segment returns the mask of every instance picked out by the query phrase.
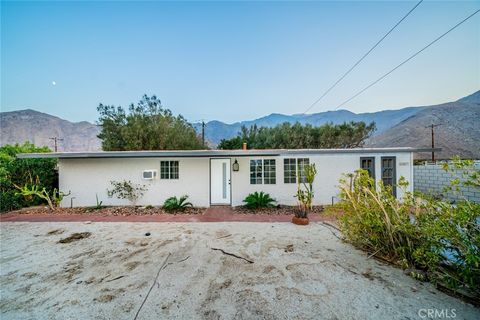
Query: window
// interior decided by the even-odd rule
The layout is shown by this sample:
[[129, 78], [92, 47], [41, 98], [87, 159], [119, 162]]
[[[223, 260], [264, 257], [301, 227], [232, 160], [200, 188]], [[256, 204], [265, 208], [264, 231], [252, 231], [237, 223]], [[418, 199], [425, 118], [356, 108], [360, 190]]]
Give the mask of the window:
[[296, 159], [294, 158], [285, 158], [284, 161], [284, 183], [296, 183]]
[[256, 160], [250, 160], [250, 184], [276, 184], [276, 163], [275, 159], [260, 159]]
[[395, 157], [382, 157], [381, 160], [381, 176], [384, 186], [391, 186], [392, 188], [392, 192], [396, 197], [396, 170]]
[[297, 183], [297, 167], [298, 169], [300, 178], [300, 182], [305, 182], [304, 167], [309, 164], [309, 159], [307, 158], [297, 158], [299, 159], [291, 158], [285, 158], [284, 161], [284, 183]]
[[368, 171], [369, 176], [375, 179], [375, 158], [373, 157], [361, 157], [360, 160], [360, 168], [365, 170]]
[[163, 179], [179, 179], [179, 161], [161, 161], [160, 164], [160, 178]]
[[250, 184], [262, 184], [262, 168], [263, 168], [262, 164], [262, 160], [250, 160]]
[[264, 165], [264, 183], [267, 184], [276, 184], [276, 164], [274, 159], [265, 159], [264, 161], [263, 159]]
[[304, 173], [304, 169], [306, 165], [309, 165], [309, 159], [307, 158], [299, 158], [297, 160], [299, 175], [300, 182], [304, 183], [305, 181], [306, 183], [306, 178]]

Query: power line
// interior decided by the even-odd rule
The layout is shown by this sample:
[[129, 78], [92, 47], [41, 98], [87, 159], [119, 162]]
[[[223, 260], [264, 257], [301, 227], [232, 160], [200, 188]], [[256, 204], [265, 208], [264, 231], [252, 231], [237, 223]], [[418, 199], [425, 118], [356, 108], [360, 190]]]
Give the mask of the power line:
[[358, 96], [385, 78], [399, 68], [415, 57], [435, 43], [452, 31], [471, 18], [480, 11], [480, 9], [471, 14], [444, 33], [431, 42], [427, 45], [399, 64], [395, 67], [367, 86], [348, 99], [343, 102], [334, 109], [334, 111], [338, 109]]
[[330, 87], [312, 104], [310, 106], [303, 114], [307, 113], [310, 109], [311, 109], [320, 101], [339, 83], [352, 71], [379, 45], [391, 32], [411, 14], [423, 1], [424, 0], [420, 0], [414, 7], [395, 24], [380, 40], [361, 57], [352, 67], [348, 70]]

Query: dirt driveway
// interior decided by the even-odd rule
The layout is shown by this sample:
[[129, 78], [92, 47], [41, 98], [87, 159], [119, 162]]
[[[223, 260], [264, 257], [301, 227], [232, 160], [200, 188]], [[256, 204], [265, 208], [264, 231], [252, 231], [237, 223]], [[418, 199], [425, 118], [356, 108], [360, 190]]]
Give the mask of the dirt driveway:
[[[456, 319], [480, 319], [480, 310], [436, 290], [430, 284], [422, 284], [403, 274], [401, 270], [384, 265], [337, 239], [328, 228], [320, 223], [314, 223], [306, 227], [296, 226], [290, 223], [102, 223], [75, 222], [63, 223], [1, 222], [1, 237], [0, 283], [1, 287], [0, 319], [134, 319], [138, 312], [138, 319], [426, 319], [427, 311], [433, 309], [456, 315]], [[85, 238], [65, 243], [58, 242], [74, 233], [82, 233]]]

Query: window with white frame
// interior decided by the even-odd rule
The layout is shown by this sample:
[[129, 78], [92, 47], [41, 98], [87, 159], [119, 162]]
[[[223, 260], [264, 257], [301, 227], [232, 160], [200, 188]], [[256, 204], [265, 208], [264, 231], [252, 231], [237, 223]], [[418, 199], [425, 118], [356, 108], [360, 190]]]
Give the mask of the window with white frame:
[[179, 179], [179, 161], [161, 161], [160, 164], [160, 179]]
[[263, 160], [264, 168], [264, 184], [276, 184], [276, 163], [275, 159], [265, 159]]
[[257, 159], [253, 160], [250, 160], [250, 184], [276, 184], [276, 163], [275, 159]]
[[260, 159], [256, 160], [250, 160], [250, 184], [262, 184], [262, 176], [263, 166], [262, 161], [263, 160]]
[[296, 159], [294, 158], [285, 158], [284, 161], [284, 183], [296, 183]]
[[296, 160], [298, 161], [297, 162], [299, 175], [299, 179], [301, 183], [307, 182], [306, 181], [306, 179], [304, 169], [306, 165], [309, 165], [309, 159], [307, 158], [300, 158]]
[[305, 176], [304, 171], [305, 166], [309, 164], [309, 158], [284, 158], [284, 183], [297, 183], [297, 170], [299, 176], [300, 182], [305, 182], [306, 180]]

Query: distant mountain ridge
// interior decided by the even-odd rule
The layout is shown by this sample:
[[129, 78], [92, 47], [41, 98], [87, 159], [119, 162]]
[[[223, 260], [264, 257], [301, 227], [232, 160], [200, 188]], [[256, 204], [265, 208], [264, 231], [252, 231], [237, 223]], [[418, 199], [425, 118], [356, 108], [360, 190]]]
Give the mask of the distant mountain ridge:
[[473, 103], [480, 103], [480, 90], [476, 92], [471, 94], [456, 101], [456, 102]]
[[[367, 146], [388, 147], [404, 146], [417, 147], [430, 147], [430, 133], [425, 126], [434, 123], [444, 123], [436, 129], [436, 137], [437, 145], [445, 150], [439, 156], [447, 158], [456, 154], [471, 158], [480, 158], [480, 126], [477, 121], [480, 117], [480, 90], [470, 95], [453, 102], [430, 106], [409, 107], [397, 110], [386, 110], [377, 112], [356, 114], [347, 110], [330, 111], [313, 114], [301, 114], [287, 115], [275, 113], [257, 119], [229, 124], [218, 121], [212, 121], [208, 122], [205, 129], [206, 138], [214, 147], [221, 139], [235, 137], [243, 124], [248, 127], [254, 124], [258, 126], [274, 126], [285, 122], [307, 124], [316, 126], [331, 122], [335, 124], [352, 121], [376, 122], [377, 130], [374, 137], [368, 142]], [[53, 143], [49, 138], [56, 136], [65, 139], [59, 143], [59, 151], [95, 151], [101, 149], [101, 143], [97, 136], [100, 131], [98, 126], [85, 121], [75, 123], [44, 113], [28, 109], [17, 111], [0, 113], [0, 145], [19, 143], [30, 141], [38, 145], [46, 145], [53, 148]], [[202, 132], [200, 123], [193, 124], [198, 133]]]
[[[440, 124], [435, 129], [435, 147], [440, 147], [442, 151], [436, 153], [436, 157], [440, 159], [450, 158], [454, 155], [459, 155], [465, 158], [471, 158], [480, 159], [480, 90], [470, 95], [454, 102], [446, 103], [426, 108], [405, 119], [384, 132], [373, 137], [369, 142], [369, 146], [378, 147], [388, 147], [392, 146], [401, 147], [427, 147], [431, 146], [431, 130], [427, 126], [431, 124]], [[424, 159], [430, 159], [430, 154], [420, 154], [415, 158]]]
[[0, 113], [0, 145], [22, 143], [29, 141], [39, 146], [49, 146], [53, 151], [53, 141], [49, 138], [56, 137], [64, 140], [58, 142], [58, 151], [94, 151], [101, 150], [101, 141], [96, 137], [101, 130], [97, 125], [84, 121], [75, 123], [44, 113], [29, 109], [24, 110]]
[[[231, 124], [227, 124], [220, 121], [211, 121], [206, 124], [205, 133], [207, 139], [215, 145], [219, 143], [221, 139], [228, 139], [236, 136], [242, 126], [249, 127], [253, 125], [271, 127], [287, 122], [292, 123], [310, 124], [314, 126], [319, 126], [328, 123], [340, 124], [344, 122], [355, 121], [363, 121], [367, 123], [374, 121], [377, 126], [376, 134], [381, 133], [393, 126], [410, 117], [426, 107], [408, 107], [397, 110], [387, 110], [371, 113], [365, 113], [357, 114], [346, 110], [330, 111], [312, 114], [304, 114], [287, 115], [274, 113], [264, 117], [253, 120], [238, 122]], [[201, 124], [195, 122], [194, 126], [198, 133], [201, 131]]]

